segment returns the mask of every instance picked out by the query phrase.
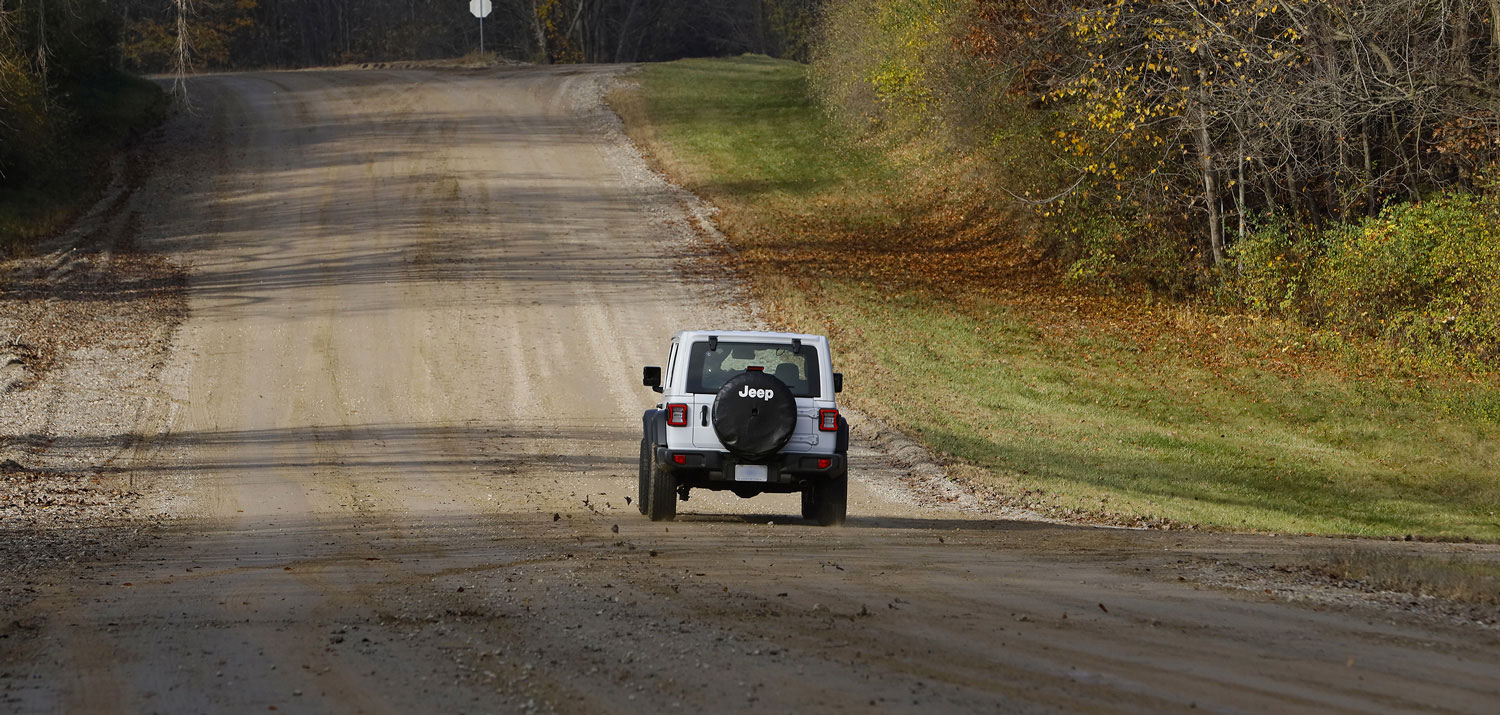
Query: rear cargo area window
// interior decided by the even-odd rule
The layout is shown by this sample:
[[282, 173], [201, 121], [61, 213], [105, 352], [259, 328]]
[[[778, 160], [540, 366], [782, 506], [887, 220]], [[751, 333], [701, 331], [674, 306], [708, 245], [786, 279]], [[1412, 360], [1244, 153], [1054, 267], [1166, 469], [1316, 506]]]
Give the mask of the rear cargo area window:
[[730, 378], [753, 367], [757, 367], [788, 385], [795, 397], [818, 397], [822, 391], [818, 367], [820, 363], [816, 347], [805, 345], [796, 353], [790, 345], [719, 340], [716, 350], [710, 351], [708, 342], [694, 342], [690, 349], [686, 389], [692, 393], [716, 393]]

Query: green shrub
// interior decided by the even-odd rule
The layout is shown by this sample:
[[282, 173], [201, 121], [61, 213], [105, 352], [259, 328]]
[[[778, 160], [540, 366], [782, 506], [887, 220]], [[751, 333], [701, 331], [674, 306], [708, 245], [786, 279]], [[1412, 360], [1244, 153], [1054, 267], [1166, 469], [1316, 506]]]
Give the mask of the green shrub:
[[1253, 232], [1230, 248], [1228, 261], [1223, 268], [1222, 294], [1232, 302], [1257, 313], [1301, 317], [1308, 306], [1308, 293], [1312, 277], [1311, 273], [1322, 251], [1318, 235], [1279, 216], [1272, 216]]
[[1426, 201], [1390, 206], [1378, 215], [1325, 233], [1325, 254], [1318, 268], [1310, 302], [1324, 321], [1388, 340], [1394, 347], [1420, 354], [1439, 353], [1482, 362], [1500, 356], [1500, 241], [1500, 194], [1446, 193]]
[[1425, 201], [1392, 205], [1376, 216], [1317, 232], [1275, 216], [1230, 249], [1231, 260], [1223, 271], [1220, 289], [1225, 301], [1257, 313], [1276, 314], [1350, 334], [1381, 339], [1398, 352], [1424, 359], [1456, 360], [1478, 366], [1500, 359], [1500, 238], [1500, 193], [1491, 189], [1488, 193], [1450, 192]]
[[1173, 238], [1172, 232], [1161, 230], [1155, 217], [1108, 212], [1095, 206], [1083, 208], [1067, 218], [1057, 236], [1052, 239], [1069, 265], [1066, 276], [1069, 282], [1087, 289], [1117, 294], [1144, 291], [1154, 294], [1182, 297], [1192, 290], [1194, 276], [1183, 268], [1194, 260], [1184, 254], [1181, 244]]

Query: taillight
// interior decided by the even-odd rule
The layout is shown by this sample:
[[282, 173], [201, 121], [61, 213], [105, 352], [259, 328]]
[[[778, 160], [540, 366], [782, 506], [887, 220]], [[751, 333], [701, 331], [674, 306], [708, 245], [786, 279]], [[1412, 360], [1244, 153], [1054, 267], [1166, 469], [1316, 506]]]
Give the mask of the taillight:
[[817, 459], [817, 467], [820, 469], [828, 469], [832, 463], [832, 459], [823, 458]]
[[677, 454], [679, 455], [673, 455], [673, 460], [675, 464], [682, 465], [686, 465], [687, 461], [686, 455]]
[[838, 421], [839, 414], [837, 409], [821, 409], [819, 412], [819, 429], [822, 431], [838, 431]]
[[669, 404], [667, 407], [667, 425], [677, 427], [683, 427], [687, 426], [689, 409], [688, 405], [684, 404]]

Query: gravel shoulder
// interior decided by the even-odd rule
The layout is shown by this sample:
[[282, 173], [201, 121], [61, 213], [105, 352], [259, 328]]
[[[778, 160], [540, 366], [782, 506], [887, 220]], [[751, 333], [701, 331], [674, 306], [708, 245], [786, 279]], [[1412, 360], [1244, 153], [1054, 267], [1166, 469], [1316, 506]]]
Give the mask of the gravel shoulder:
[[[684, 326], [754, 327], [759, 319], [730, 283], [681, 266], [712, 251], [711, 212], [652, 174], [615, 131], [598, 98], [619, 67], [376, 69], [204, 76], [189, 84], [198, 110], [165, 128], [160, 163], [135, 191], [133, 244], [162, 277], [186, 272], [182, 306], [112, 314], [109, 323], [134, 332], [108, 358], [81, 346], [4, 399], [32, 405], [0, 434], [56, 436], [7, 442], [27, 476], [45, 470], [95, 476], [137, 515], [171, 519], [141, 539], [100, 538], [129, 551], [76, 551], [73, 566], [27, 571], [25, 593], [1, 605], [0, 700], [8, 711], [472, 711], [608, 712], [818, 710], [1482, 710], [1499, 695], [1500, 639], [1485, 614], [1439, 616], [1328, 602], [1292, 604], [1255, 570], [1332, 547], [1333, 540], [1116, 529], [1053, 523], [1002, 511], [950, 480], [920, 448], [868, 421], [856, 432], [849, 526], [824, 530], [801, 522], [795, 498], [694, 494], [672, 524], [646, 522], [631, 503], [639, 413], [654, 396], [637, 386], [639, 365], [658, 362], [669, 335]], [[125, 289], [119, 311], [145, 310], [151, 298]], [[1457, 545], [1373, 544], [1369, 547], [1439, 552]], [[84, 397], [84, 381], [110, 401]]]
[[164, 257], [141, 250], [137, 231], [156, 198], [139, 189], [157, 147], [149, 143], [113, 165], [114, 178], [104, 196], [68, 233], [40, 247], [33, 255], [0, 263], [0, 476], [0, 572], [8, 576], [0, 588], [0, 611], [29, 599], [36, 592], [33, 575], [63, 565], [120, 555], [156, 530], [165, 514], [146, 505], [147, 485], [137, 483], [120, 466], [131, 461], [171, 406], [163, 400], [159, 379], [174, 333], [186, 315], [185, 274]]

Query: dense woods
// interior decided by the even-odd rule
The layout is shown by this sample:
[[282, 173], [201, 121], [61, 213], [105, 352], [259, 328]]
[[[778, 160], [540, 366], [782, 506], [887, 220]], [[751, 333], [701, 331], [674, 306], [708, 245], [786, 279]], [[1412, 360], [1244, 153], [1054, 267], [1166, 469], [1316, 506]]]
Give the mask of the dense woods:
[[[492, 13], [484, 23], [485, 49], [513, 59], [538, 62], [622, 62], [747, 52], [805, 58], [817, 0], [704, 0], [696, 3], [673, 0], [494, 0]], [[198, 0], [187, 7], [190, 61], [199, 68], [294, 67], [368, 61], [455, 57], [478, 49], [480, 27], [464, 0]], [[170, 68], [176, 59], [179, 9], [175, 3], [156, 0], [121, 0], [129, 17], [124, 56], [133, 68], [154, 71]]]
[[119, 48], [125, 22], [117, 5], [93, 0], [0, 0], [0, 257], [65, 228], [74, 212], [91, 201], [94, 191], [108, 182], [107, 160], [122, 142], [150, 127], [167, 114], [167, 96], [155, 84], [121, 73]]
[[814, 65], [815, 86], [847, 124], [886, 141], [927, 143], [981, 165], [969, 179], [989, 187], [985, 199], [1027, 204], [1074, 279], [1096, 286], [1187, 294], [1208, 291], [1249, 308], [1358, 328], [1391, 341], [1486, 359], [1500, 354], [1500, 314], [1489, 277], [1500, 267], [1494, 230], [1479, 230], [1496, 216], [1496, 165], [1500, 158], [1500, 0], [1136, 0], [830, 0]]
[[106, 4], [79, 0], [0, 0], [0, 181], [16, 182], [56, 160], [53, 149], [72, 124], [90, 111], [88, 89], [98, 84], [117, 64], [116, 46], [121, 25], [119, 14]]

